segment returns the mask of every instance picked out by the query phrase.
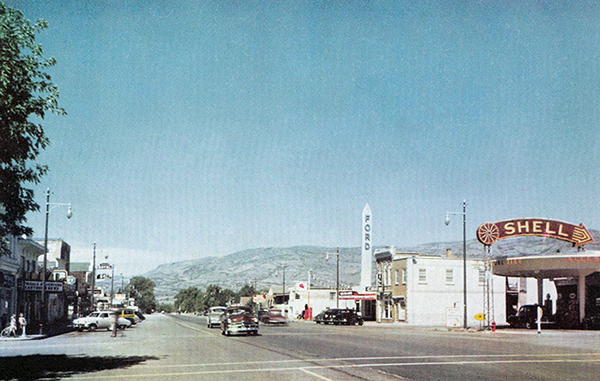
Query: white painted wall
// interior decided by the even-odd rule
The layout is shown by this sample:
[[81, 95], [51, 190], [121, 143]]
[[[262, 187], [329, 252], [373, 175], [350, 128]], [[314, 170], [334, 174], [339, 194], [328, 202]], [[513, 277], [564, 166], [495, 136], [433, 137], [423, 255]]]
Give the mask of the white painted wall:
[[[458, 258], [422, 257], [417, 255], [415, 264], [410, 258], [407, 262], [407, 293], [406, 297], [407, 309], [407, 323], [412, 325], [435, 326], [446, 326], [446, 310], [452, 307], [459, 308], [461, 325], [463, 321], [463, 260]], [[484, 286], [480, 282], [479, 269], [483, 269], [483, 261], [467, 260], [467, 320], [468, 326], [476, 328], [482, 324], [474, 318], [476, 314], [484, 313]], [[492, 290], [493, 320], [500, 324], [506, 322], [505, 309], [505, 282], [504, 277], [492, 277]], [[452, 270], [453, 276], [453, 282], [446, 281], [447, 270]], [[425, 270], [427, 280], [419, 279], [420, 270]]]

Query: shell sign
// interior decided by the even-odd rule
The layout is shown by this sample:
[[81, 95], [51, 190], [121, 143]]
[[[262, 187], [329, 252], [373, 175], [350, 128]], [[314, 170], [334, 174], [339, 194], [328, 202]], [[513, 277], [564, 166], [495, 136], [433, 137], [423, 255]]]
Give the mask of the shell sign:
[[575, 246], [581, 246], [594, 241], [590, 233], [583, 224], [576, 225], [560, 221], [535, 218], [523, 218], [519, 219], [507, 220], [493, 223], [485, 223], [479, 226], [477, 230], [477, 239], [484, 245], [488, 246], [502, 239], [521, 236], [535, 236], [551, 238], [570, 242]]

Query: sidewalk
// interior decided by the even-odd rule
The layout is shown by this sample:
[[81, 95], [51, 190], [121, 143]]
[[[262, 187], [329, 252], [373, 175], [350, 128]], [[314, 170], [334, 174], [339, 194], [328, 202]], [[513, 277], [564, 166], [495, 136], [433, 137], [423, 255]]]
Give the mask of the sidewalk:
[[[71, 332], [73, 329], [70, 322], [68, 323], [59, 323], [49, 326], [45, 328], [42, 334], [39, 333], [39, 329], [33, 330], [32, 328], [27, 331], [31, 332], [24, 336], [20, 335], [16, 337], [0, 337], [0, 341], [14, 341], [35, 340], [39, 340], [54, 336], [60, 335], [64, 333]], [[38, 333], [32, 333], [37, 331]]]

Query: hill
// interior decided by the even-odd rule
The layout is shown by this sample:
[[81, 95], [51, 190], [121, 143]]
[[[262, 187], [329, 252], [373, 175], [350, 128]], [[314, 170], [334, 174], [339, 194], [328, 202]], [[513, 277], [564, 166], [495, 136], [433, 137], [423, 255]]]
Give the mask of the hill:
[[[144, 275], [156, 282], [156, 297], [162, 301], [171, 299], [179, 290], [194, 286], [202, 289], [211, 284], [216, 284], [222, 287], [236, 290], [246, 284], [253, 284], [258, 290], [265, 289], [273, 285], [282, 286], [284, 279], [283, 267], [285, 264], [285, 281], [286, 287], [307, 279], [311, 271], [311, 285], [319, 287], [335, 287], [336, 277], [336, 248], [308, 246], [296, 246], [287, 248], [261, 248], [245, 250], [219, 257], [207, 257], [196, 260], [190, 260], [161, 265]], [[491, 257], [527, 255], [544, 255], [574, 251], [569, 243], [555, 240], [532, 237], [518, 237], [497, 242], [492, 248]], [[340, 248], [340, 285], [352, 286], [359, 283], [361, 255], [359, 246], [352, 248]], [[446, 255], [447, 248], [451, 250], [454, 256], [462, 257], [463, 245], [462, 241], [423, 244], [411, 247], [396, 247], [399, 253], [419, 253], [431, 255]], [[468, 240], [467, 245], [467, 258], [484, 258], [484, 247], [476, 240]], [[596, 242], [587, 246], [587, 250], [600, 250], [600, 231], [590, 231]]]

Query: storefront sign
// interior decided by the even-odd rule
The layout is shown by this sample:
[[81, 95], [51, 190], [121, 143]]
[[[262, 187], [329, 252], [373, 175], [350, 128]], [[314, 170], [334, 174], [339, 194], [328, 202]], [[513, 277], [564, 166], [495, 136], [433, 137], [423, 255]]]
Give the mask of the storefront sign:
[[591, 235], [583, 224], [577, 225], [554, 220], [538, 219], [518, 219], [495, 222], [496, 223], [485, 223], [479, 226], [477, 230], [477, 237], [480, 243], [488, 246], [501, 239], [523, 236], [534, 236], [551, 238], [570, 242], [575, 246], [583, 245], [594, 241]]
[[376, 300], [377, 293], [363, 293], [361, 294], [355, 291], [340, 291], [339, 294], [339, 300]]
[[[43, 282], [41, 281], [24, 281], [24, 291], [37, 291], [42, 292]], [[61, 282], [46, 282], [46, 292], [62, 292], [64, 289], [64, 284]]]

